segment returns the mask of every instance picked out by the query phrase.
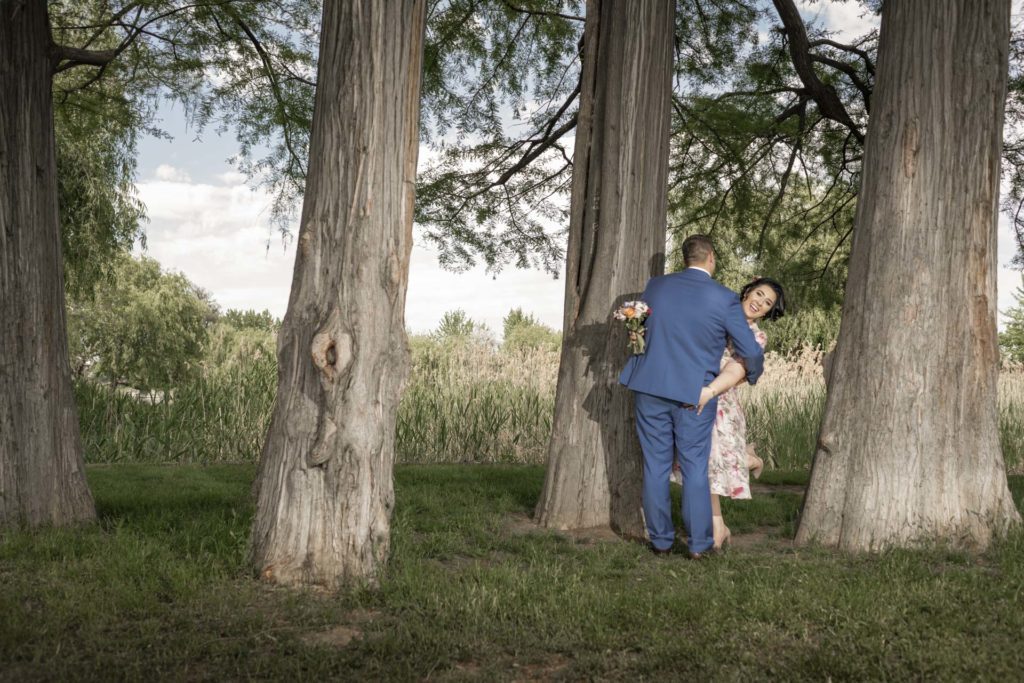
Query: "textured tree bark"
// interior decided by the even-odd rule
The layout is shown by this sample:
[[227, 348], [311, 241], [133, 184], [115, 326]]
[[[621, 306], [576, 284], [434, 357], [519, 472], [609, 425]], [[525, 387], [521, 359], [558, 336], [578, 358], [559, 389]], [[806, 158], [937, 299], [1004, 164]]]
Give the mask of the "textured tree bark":
[[388, 557], [396, 412], [409, 364], [404, 311], [412, 233], [412, 215], [418, 142], [419, 96], [425, 14], [424, 0], [340, 0], [325, 3], [308, 181], [302, 213], [292, 291], [279, 339], [279, 388], [257, 480], [257, 507], [252, 540], [252, 561], [261, 578], [286, 585], [317, 585], [332, 590], [352, 581], [373, 581]]
[[0, 0], [0, 526], [66, 525], [95, 518], [95, 508], [85, 477], [77, 412], [73, 395], [67, 350], [62, 261], [57, 202], [56, 168], [51, 89], [54, 54], [44, 2], [29, 0]]
[[857, 210], [842, 324], [810, 484], [796, 536], [799, 544], [814, 542], [853, 551], [873, 551], [935, 539], [980, 548], [1020, 519], [1009, 493], [999, 439], [997, 404], [998, 357], [996, 331], [996, 234], [1003, 108], [1007, 77], [1010, 0], [901, 0], [884, 3], [874, 104], [868, 131], [862, 187]]
[[610, 526], [625, 537], [642, 537], [644, 530], [641, 509], [641, 456], [633, 419], [632, 396], [616, 382], [627, 356], [625, 332], [611, 321], [611, 313], [624, 300], [638, 297], [649, 277], [663, 273], [667, 206], [667, 178], [673, 57], [674, 3], [670, 0], [619, 2], [590, 0], [587, 4], [579, 118], [576, 135], [567, 263], [563, 342], [546, 479], [535, 517], [541, 526], [561, 529]]

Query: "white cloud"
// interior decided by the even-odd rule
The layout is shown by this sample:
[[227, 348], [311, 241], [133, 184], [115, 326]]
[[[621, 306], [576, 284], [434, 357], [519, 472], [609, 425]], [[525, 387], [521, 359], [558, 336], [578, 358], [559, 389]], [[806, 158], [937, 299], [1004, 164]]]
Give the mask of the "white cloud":
[[[215, 176], [223, 185], [165, 180], [174, 174], [166, 171], [138, 186], [140, 198], [147, 204], [150, 221], [147, 231], [147, 254], [169, 269], [179, 271], [208, 291], [223, 308], [268, 309], [278, 317], [285, 315], [294, 265], [294, 247], [285, 245], [267, 224], [270, 197], [243, 184], [244, 178], [229, 171]], [[459, 308], [500, 335], [502, 319], [513, 307], [520, 307], [554, 328], [560, 329], [564, 283], [543, 272], [508, 269], [494, 278], [479, 267], [458, 275], [441, 269], [434, 249], [418, 244], [412, 252], [406, 311], [407, 326], [416, 333], [434, 329], [445, 312]]]
[[840, 41], [856, 39], [874, 29], [878, 28], [880, 19], [878, 15], [868, 10], [858, 2], [853, 1], [821, 0], [802, 0], [797, 3], [798, 8], [805, 19], [820, 25], [832, 32], [835, 38]]
[[215, 176], [222, 184], [234, 186], [247, 184], [247, 176], [244, 174], [235, 170], [231, 170], [226, 172], [220, 173]]
[[[250, 189], [228, 173], [220, 175], [223, 185], [155, 180], [139, 184], [139, 196], [148, 206], [150, 221], [147, 231], [147, 253], [169, 269], [181, 271], [194, 282], [211, 292], [222, 308], [265, 308], [280, 317], [286, 310], [294, 262], [294, 247], [285, 245], [266, 223], [270, 198], [264, 193]], [[508, 269], [493, 277], [480, 266], [462, 274], [445, 271], [438, 264], [437, 252], [418, 239], [412, 253], [406, 311], [406, 325], [414, 332], [426, 332], [436, 327], [444, 312], [459, 308], [500, 336], [502, 319], [512, 308], [520, 307], [555, 329], [561, 328], [565, 281], [539, 271]], [[1005, 267], [1015, 254], [1015, 240], [1007, 220], [1002, 216], [999, 223], [998, 260], [998, 308], [1001, 313], [1014, 305], [1013, 293], [1021, 283], [1020, 272]]]
[[295, 251], [283, 249], [279, 237], [273, 234], [266, 220], [270, 199], [264, 194], [250, 190], [228, 172], [220, 175], [223, 185], [216, 185], [159, 179], [138, 184], [139, 197], [147, 206], [150, 221], [146, 230], [147, 254], [156, 259], [166, 268], [182, 272], [194, 282], [210, 292], [223, 308], [267, 308], [280, 317], [285, 313]]
[[550, 274], [537, 271], [507, 269], [496, 276], [488, 275], [483, 267], [477, 267], [465, 273], [451, 273], [438, 266], [437, 251], [418, 243], [412, 253], [406, 311], [406, 324], [413, 332], [424, 332], [435, 328], [445, 312], [461, 308], [475, 321], [485, 323], [497, 336], [501, 335], [503, 318], [513, 308], [521, 308], [556, 330], [561, 330], [564, 292], [564, 279], [555, 280]]
[[160, 164], [156, 169], [154, 174], [157, 179], [164, 181], [176, 183], [187, 183], [191, 182], [191, 176], [185, 171], [168, 164]]
[[1000, 214], [998, 229], [998, 248], [997, 291], [998, 325], [1000, 329], [1004, 328], [1006, 320], [1003, 314], [1015, 305], [1014, 294], [1017, 288], [1022, 285], [1021, 272], [1007, 267], [1016, 252], [1016, 240], [1008, 219], [1005, 215]]

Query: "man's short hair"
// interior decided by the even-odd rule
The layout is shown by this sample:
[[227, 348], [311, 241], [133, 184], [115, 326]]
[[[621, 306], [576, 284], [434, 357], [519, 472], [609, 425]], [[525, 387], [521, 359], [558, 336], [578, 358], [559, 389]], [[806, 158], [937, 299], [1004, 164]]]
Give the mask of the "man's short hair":
[[710, 238], [701, 234], [694, 234], [685, 239], [682, 246], [682, 253], [684, 264], [688, 267], [694, 264], [706, 262], [714, 253], [714, 248]]

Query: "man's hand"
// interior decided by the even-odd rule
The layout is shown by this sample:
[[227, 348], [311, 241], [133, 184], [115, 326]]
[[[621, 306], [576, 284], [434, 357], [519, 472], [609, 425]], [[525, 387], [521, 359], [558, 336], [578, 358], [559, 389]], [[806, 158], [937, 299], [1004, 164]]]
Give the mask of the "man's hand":
[[697, 406], [697, 414], [700, 414], [707, 403], [716, 397], [713, 391], [710, 387], [706, 386], [702, 388], [699, 400]]

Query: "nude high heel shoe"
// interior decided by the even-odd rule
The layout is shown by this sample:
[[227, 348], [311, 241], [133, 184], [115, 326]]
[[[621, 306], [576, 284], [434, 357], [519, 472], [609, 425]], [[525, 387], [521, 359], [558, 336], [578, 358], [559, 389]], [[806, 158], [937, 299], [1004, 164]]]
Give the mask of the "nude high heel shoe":
[[764, 463], [762, 459], [754, 453], [754, 444], [748, 444], [746, 449], [747, 455], [747, 464], [749, 473], [755, 479], [759, 479], [763, 471]]
[[713, 528], [714, 550], [722, 550], [724, 546], [730, 542], [731, 538], [731, 532], [725, 524], [722, 516], [718, 515], [713, 515]]

